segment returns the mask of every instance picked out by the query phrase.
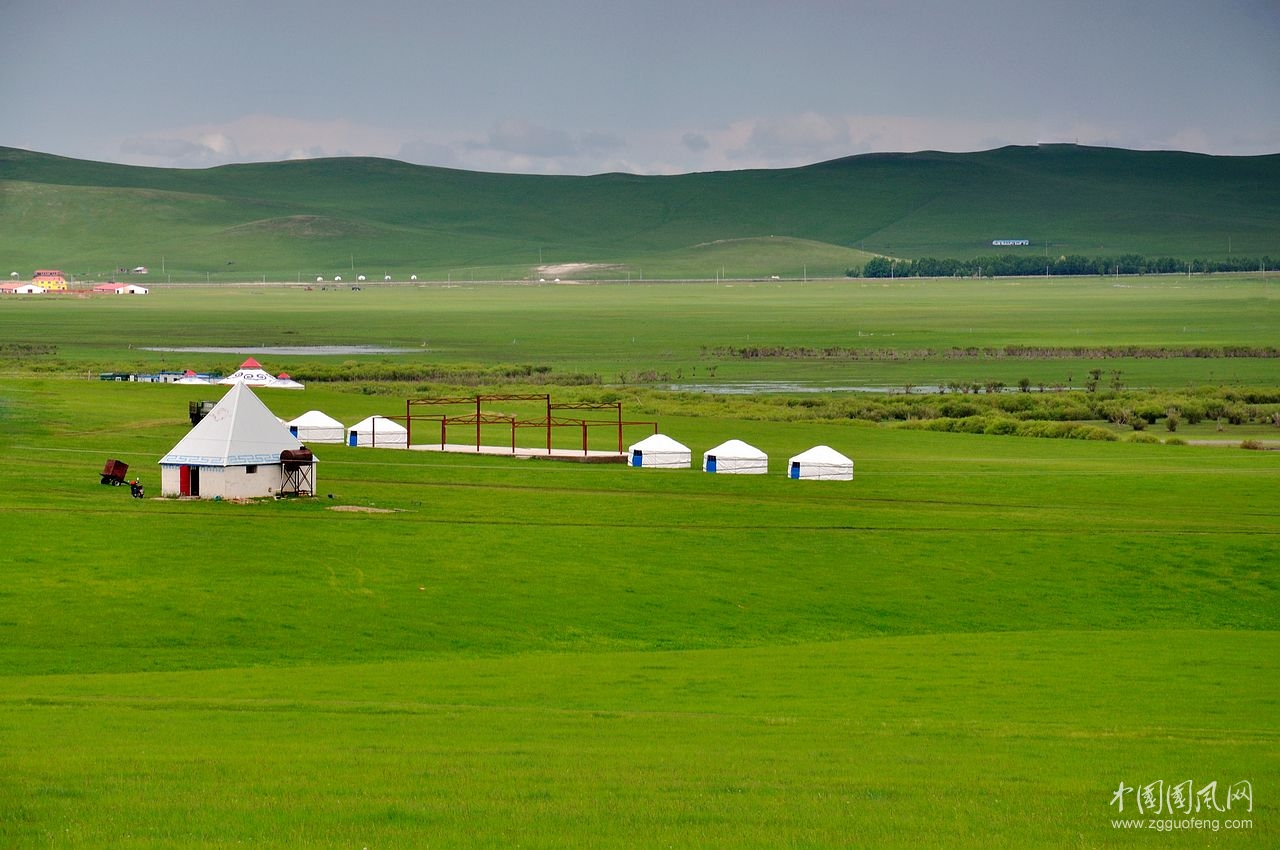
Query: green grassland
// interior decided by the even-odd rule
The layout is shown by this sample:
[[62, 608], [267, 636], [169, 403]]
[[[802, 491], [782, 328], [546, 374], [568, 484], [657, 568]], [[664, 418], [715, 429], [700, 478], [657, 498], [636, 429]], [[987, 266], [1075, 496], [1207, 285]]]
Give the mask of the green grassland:
[[[0, 313], [5, 369], [86, 372], [144, 368], [234, 371], [243, 355], [150, 351], [146, 348], [191, 345], [254, 347], [375, 344], [412, 351], [392, 356], [365, 356], [362, 363], [459, 369], [500, 364], [548, 368], [552, 382], [571, 374], [594, 376], [604, 383], [724, 383], [738, 381], [797, 381], [816, 385], [894, 388], [997, 379], [1011, 386], [1025, 377], [1035, 385], [1081, 387], [1090, 369], [1120, 370], [1126, 387], [1179, 387], [1222, 384], [1275, 386], [1277, 358], [1251, 356], [1171, 356], [1192, 350], [1263, 349], [1276, 346], [1280, 315], [1280, 275], [1229, 275], [1182, 277], [1045, 279], [767, 282], [743, 283], [492, 286], [476, 284], [321, 289], [297, 287], [160, 287], [150, 296], [7, 298]], [[283, 356], [272, 357], [269, 367], [302, 376], [332, 374], [349, 356]], [[1094, 356], [1095, 349], [1140, 346], [1149, 356]], [[1040, 352], [993, 358], [982, 350], [1016, 345]], [[742, 357], [733, 352], [752, 347], [781, 349], [783, 356]], [[785, 356], [795, 349], [836, 349], [834, 356]], [[46, 346], [40, 358], [24, 357], [22, 345]]]
[[28, 275], [33, 268], [60, 268], [88, 281], [117, 277], [116, 269], [149, 266], [152, 280], [224, 282], [310, 280], [337, 275], [474, 281], [537, 279], [540, 264], [589, 263], [599, 266], [574, 276], [590, 279], [694, 279], [832, 276], [862, 265], [870, 254], [969, 258], [993, 253], [992, 239], [1025, 237], [1034, 244], [1014, 250], [1048, 256], [1136, 254], [1208, 259], [1279, 254], [1280, 205], [1270, 188], [1280, 182], [1280, 156], [1234, 157], [1050, 145], [961, 154], [931, 152], [858, 156], [796, 169], [724, 172], [655, 177], [620, 174], [568, 177], [472, 173], [373, 159], [341, 159], [238, 165], [199, 170], [139, 168], [79, 161], [0, 147], [0, 266]]
[[[1046, 281], [554, 286], [445, 286], [350, 289], [160, 287], [149, 297], [43, 297], [0, 301], [0, 540], [0, 845], [17, 848], [368, 847], [1255, 847], [1279, 844], [1279, 452], [902, 430], [828, 413], [856, 396], [684, 394], [614, 373], [682, 372], [686, 381], [924, 382], [1005, 374], [1057, 382], [1111, 359], [945, 359], [919, 350], [1032, 344], [1054, 350], [1112, 345], [1265, 347], [1275, 343], [1276, 280], [1237, 275], [1062, 285]], [[187, 432], [186, 402], [219, 390], [97, 381], [99, 369], [236, 367], [244, 355], [151, 352], [141, 346], [378, 344], [412, 348], [400, 355], [261, 355], [267, 369], [318, 375], [303, 392], [262, 390], [261, 397], [285, 419], [317, 407], [349, 423], [372, 413], [401, 414], [407, 396], [493, 390], [545, 391], [567, 399], [618, 400], [696, 452], [736, 436], [770, 453], [770, 476], [742, 476], [318, 445], [320, 498], [239, 503], [158, 499], [158, 459]], [[1209, 784], [1253, 783], [1253, 810], [1192, 814], [1250, 825], [1222, 831], [1118, 829], [1114, 792], [1158, 781]], [[1277, 388], [1274, 357], [1135, 357], [1123, 364], [1156, 394], [1205, 383]], [[782, 476], [787, 457], [821, 442], [856, 459], [854, 482], [795, 482]], [[902, 359], [734, 358], [705, 352], [748, 344], [898, 351]], [[141, 502], [97, 479], [106, 457], [126, 460], [152, 494]], [[442, 380], [369, 378], [397, 366], [441, 370]]]

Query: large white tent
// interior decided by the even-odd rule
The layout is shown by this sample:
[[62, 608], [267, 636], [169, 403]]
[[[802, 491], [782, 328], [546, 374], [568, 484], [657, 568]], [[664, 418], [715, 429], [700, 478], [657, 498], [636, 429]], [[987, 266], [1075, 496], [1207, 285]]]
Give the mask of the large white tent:
[[765, 474], [768, 469], [768, 457], [766, 453], [740, 440], [731, 439], [703, 453], [703, 470], [712, 473], [745, 474]]
[[398, 423], [380, 415], [373, 415], [347, 428], [349, 446], [389, 448], [406, 448], [408, 440], [407, 429]]
[[788, 477], [795, 479], [826, 480], [852, 480], [854, 464], [852, 460], [828, 446], [819, 445], [790, 458], [788, 465]]
[[341, 422], [318, 410], [310, 410], [285, 423], [286, 427], [304, 443], [343, 443], [345, 438], [345, 428]]
[[655, 434], [630, 446], [628, 464], [634, 467], [668, 469], [691, 467], [691, 450], [668, 436], [660, 434]]
[[160, 461], [162, 495], [234, 498], [248, 498], [269, 496], [280, 492], [284, 477], [281, 452], [301, 450], [303, 446], [246, 385], [238, 382]]
[[255, 358], [251, 357], [244, 361], [237, 371], [222, 379], [218, 383], [226, 385], [241, 383], [260, 387], [269, 385], [276, 380], [271, 374], [267, 372]]

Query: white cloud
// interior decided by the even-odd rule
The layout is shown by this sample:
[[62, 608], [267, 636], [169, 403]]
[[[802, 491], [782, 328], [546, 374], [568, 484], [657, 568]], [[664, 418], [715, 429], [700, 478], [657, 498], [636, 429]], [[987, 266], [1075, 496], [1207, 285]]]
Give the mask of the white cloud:
[[579, 153], [578, 145], [569, 133], [562, 130], [544, 127], [518, 120], [505, 120], [497, 124], [489, 131], [486, 142], [481, 146], [497, 150], [526, 156], [550, 158], [573, 157]]
[[851, 138], [849, 121], [841, 117], [832, 117], [809, 112], [791, 116], [759, 119], [755, 122], [741, 152], [745, 156], [762, 158], [767, 161], [785, 160], [784, 161], [825, 159], [849, 149]]

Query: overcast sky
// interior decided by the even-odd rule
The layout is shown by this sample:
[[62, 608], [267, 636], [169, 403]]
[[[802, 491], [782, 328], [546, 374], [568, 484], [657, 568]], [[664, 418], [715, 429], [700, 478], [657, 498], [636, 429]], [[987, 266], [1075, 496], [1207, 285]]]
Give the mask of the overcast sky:
[[419, 163], [489, 171], [580, 174], [622, 171], [648, 174], [800, 165], [868, 151], [976, 151], [1005, 145], [1060, 142], [1240, 155], [1280, 152], [1280, 0], [570, 0], [0, 0], [0, 29], [7, 49], [0, 67], [0, 145], [129, 164], [188, 167], [302, 157], [373, 155]]

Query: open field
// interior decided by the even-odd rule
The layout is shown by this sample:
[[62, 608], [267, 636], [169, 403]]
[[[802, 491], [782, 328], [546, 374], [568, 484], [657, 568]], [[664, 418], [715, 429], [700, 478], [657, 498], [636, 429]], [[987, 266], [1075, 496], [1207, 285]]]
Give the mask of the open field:
[[[150, 296], [42, 296], [7, 299], [0, 310], [0, 330], [9, 370], [33, 365], [14, 345], [54, 346], [34, 364], [40, 369], [95, 370], [186, 368], [232, 372], [243, 356], [145, 351], [146, 347], [377, 345], [414, 350], [408, 353], [361, 359], [394, 365], [546, 367], [553, 381], [567, 373], [593, 375], [605, 383], [803, 382], [815, 386], [867, 386], [887, 389], [997, 379], [1011, 386], [1025, 376], [1035, 386], [1083, 386], [1089, 369], [1119, 370], [1125, 387], [1181, 387], [1208, 384], [1276, 385], [1277, 358], [1211, 355], [1225, 349], [1275, 349], [1280, 322], [1280, 274], [1132, 278], [880, 281], [828, 280], [799, 283], [644, 284], [499, 286], [479, 285], [311, 289], [303, 287], [160, 287]], [[270, 356], [267, 366], [302, 375], [352, 358], [338, 355], [325, 357]], [[1091, 351], [1128, 347], [1146, 349], [1148, 356], [1090, 357]], [[984, 352], [1011, 346], [1031, 350], [1024, 355], [992, 357]], [[797, 349], [835, 349], [835, 356], [789, 356]], [[733, 352], [764, 349], [767, 356], [745, 358]]]
[[[918, 351], [1029, 345], [1071, 351], [1109, 346], [1263, 348], [1275, 344], [1277, 280], [1256, 276], [1055, 284], [930, 281], [894, 284], [512, 287], [159, 289], [147, 298], [43, 298], [0, 301], [0, 539], [0, 846], [17, 848], [368, 847], [1256, 847], [1280, 844], [1280, 583], [1280, 452], [901, 430], [828, 414], [801, 393], [780, 399], [672, 393], [659, 382], [615, 381], [617, 373], [684, 372], [684, 381], [828, 381], [861, 384], [1028, 378], [1054, 383], [1114, 361], [1077, 357], [948, 359]], [[244, 355], [151, 352], [141, 346], [374, 344], [415, 349], [406, 355], [261, 356], [268, 369], [353, 376], [260, 395], [281, 417], [318, 407], [348, 423], [374, 412], [399, 414], [407, 394], [508, 387], [622, 401], [696, 452], [735, 436], [769, 452], [772, 475], [740, 477], [318, 445], [320, 499], [245, 503], [142, 499], [97, 483], [104, 459], [121, 457], [158, 493], [157, 460], [187, 431], [186, 401], [220, 391], [89, 380], [99, 369], [236, 367]], [[1121, 813], [1110, 803], [1118, 788], [1191, 781], [1196, 789], [1252, 783], [1252, 811], [1200, 811], [1221, 829], [1124, 829], [1111, 822], [1137, 814], [1132, 790]], [[1123, 361], [1126, 382], [1168, 390], [1211, 381], [1277, 389], [1274, 357], [1148, 357]], [[781, 475], [787, 457], [822, 442], [856, 459], [854, 482], [791, 482]], [[751, 345], [902, 351], [902, 361], [783, 356], [745, 359], [707, 352]], [[368, 378], [395, 366], [441, 369], [450, 380]], [[1257, 423], [1226, 434], [1269, 434]]]

